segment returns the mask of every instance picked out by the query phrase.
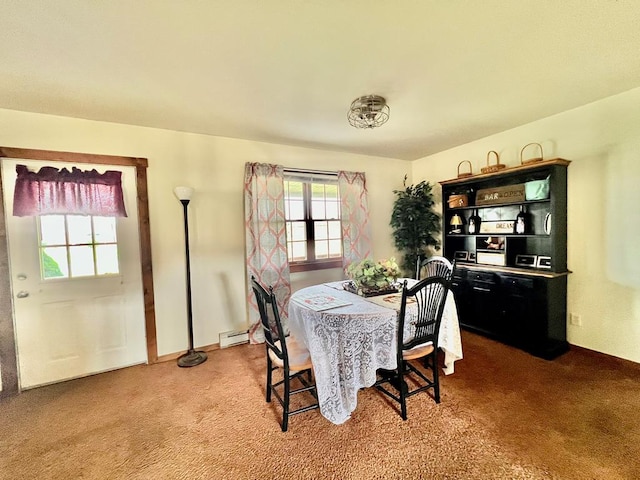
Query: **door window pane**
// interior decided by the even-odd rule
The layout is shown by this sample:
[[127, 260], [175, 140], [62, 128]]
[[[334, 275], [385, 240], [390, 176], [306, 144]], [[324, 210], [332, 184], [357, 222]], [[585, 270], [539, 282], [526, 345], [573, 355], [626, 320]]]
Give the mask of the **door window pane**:
[[93, 222], [95, 243], [116, 243], [116, 226], [115, 217], [93, 217]]
[[117, 245], [112, 244], [110, 245], [96, 245], [95, 249], [96, 257], [96, 270], [98, 275], [111, 274], [116, 274], [119, 272], [118, 257]]
[[93, 248], [90, 246], [70, 246], [69, 250], [71, 270], [73, 277], [86, 276], [91, 276], [95, 274], [95, 270], [93, 252]]
[[62, 215], [47, 215], [40, 217], [40, 227], [41, 245], [45, 246], [52, 245], [66, 245], [65, 227], [64, 216]]
[[63, 246], [61, 247], [46, 247], [41, 249], [41, 256], [42, 276], [44, 279], [57, 278], [69, 278], [69, 272], [67, 254], [67, 248]]
[[69, 240], [69, 244], [72, 245], [88, 244], [92, 243], [92, 235], [91, 216], [68, 215], [67, 218]]

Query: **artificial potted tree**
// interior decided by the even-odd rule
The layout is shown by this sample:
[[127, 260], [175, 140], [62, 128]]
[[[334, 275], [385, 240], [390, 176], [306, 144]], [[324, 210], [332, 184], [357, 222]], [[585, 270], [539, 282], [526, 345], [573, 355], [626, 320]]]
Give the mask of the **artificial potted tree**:
[[390, 225], [393, 229], [393, 235], [396, 248], [401, 252], [402, 256], [401, 266], [411, 277], [415, 277], [416, 263], [419, 255], [422, 258], [429, 256], [429, 247], [440, 249], [439, 241], [436, 237], [441, 231], [440, 215], [433, 208], [435, 203], [432, 190], [432, 186], [428, 181], [423, 181], [415, 185], [406, 185], [407, 178], [406, 174], [403, 182], [404, 190], [393, 190], [396, 197], [393, 208]]

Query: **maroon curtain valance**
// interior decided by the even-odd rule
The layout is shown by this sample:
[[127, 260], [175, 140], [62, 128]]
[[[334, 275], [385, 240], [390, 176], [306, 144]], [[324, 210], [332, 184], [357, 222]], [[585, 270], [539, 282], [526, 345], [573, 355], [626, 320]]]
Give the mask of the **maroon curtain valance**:
[[107, 171], [101, 175], [96, 170], [84, 171], [72, 166], [72, 171], [50, 167], [43, 167], [37, 172], [32, 172], [24, 165], [16, 165], [17, 176], [14, 194], [13, 215], [18, 217], [52, 214], [70, 214], [103, 216], [126, 217], [121, 179], [122, 173], [118, 171]]

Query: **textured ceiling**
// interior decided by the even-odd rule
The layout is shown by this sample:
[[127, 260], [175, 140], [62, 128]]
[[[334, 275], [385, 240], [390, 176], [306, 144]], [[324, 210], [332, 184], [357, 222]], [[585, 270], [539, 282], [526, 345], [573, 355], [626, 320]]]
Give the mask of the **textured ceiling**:
[[[640, 86], [640, 3], [636, 0], [503, 0], [464, 1], [458, 0], [224, 0], [111, 0], [107, 1], [61, 0], [54, 2], [27, 0], [1, 0], [0, 5], [0, 108], [28, 111], [411, 160], [461, 144]], [[388, 123], [371, 131], [350, 127], [345, 116], [352, 100], [367, 93], [385, 96], [392, 110]]]

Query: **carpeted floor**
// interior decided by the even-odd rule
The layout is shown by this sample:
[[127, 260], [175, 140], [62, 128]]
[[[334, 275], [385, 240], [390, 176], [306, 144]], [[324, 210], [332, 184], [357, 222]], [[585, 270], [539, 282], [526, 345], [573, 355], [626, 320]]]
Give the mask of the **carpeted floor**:
[[171, 362], [149, 366], [139, 366], [32, 390], [0, 402], [0, 479], [10, 479], [411, 479], [640, 479], [640, 366], [577, 348], [550, 362], [464, 331], [463, 338], [464, 359], [456, 363], [456, 374], [442, 378], [442, 403], [437, 406], [427, 394], [410, 397], [406, 423], [377, 391], [368, 388], [359, 393], [359, 404], [351, 419], [340, 427], [329, 423], [316, 410], [291, 418], [289, 432], [283, 434], [278, 426], [279, 408], [264, 402], [264, 347], [246, 345], [210, 352], [209, 361], [195, 368], [181, 369]]

